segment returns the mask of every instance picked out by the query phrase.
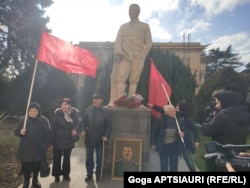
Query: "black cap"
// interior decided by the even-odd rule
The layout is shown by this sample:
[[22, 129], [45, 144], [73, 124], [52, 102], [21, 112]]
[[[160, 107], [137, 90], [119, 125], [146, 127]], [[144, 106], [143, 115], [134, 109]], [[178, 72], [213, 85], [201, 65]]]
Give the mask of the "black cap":
[[92, 95], [92, 98], [95, 98], [104, 99], [103, 95], [99, 94], [95, 93], [97, 94]]

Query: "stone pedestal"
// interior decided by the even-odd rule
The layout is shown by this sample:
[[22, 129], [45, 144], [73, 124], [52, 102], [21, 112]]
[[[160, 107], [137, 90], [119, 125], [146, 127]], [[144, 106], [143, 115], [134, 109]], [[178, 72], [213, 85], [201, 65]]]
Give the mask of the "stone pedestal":
[[123, 138], [142, 139], [142, 166], [141, 171], [147, 171], [149, 168], [150, 145], [150, 124], [151, 118], [149, 109], [145, 108], [139, 108], [131, 109], [127, 108], [111, 107], [105, 107], [110, 111], [112, 118], [112, 128], [111, 135], [109, 141], [105, 146], [105, 154], [104, 165], [103, 169], [105, 174], [111, 174], [112, 170], [112, 164], [114, 148], [114, 140], [117, 138]]

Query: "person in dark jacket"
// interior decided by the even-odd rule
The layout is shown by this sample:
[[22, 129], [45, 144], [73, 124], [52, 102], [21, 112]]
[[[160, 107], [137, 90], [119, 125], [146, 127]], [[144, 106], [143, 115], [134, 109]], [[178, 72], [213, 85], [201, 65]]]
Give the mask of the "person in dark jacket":
[[28, 111], [26, 125], [24, 125], [25, 121], [25, 118], [22, 118], [18, 124], [14, 132], [16, 136], [20, 137], [20, 141], [16, 156], [21, 162], [21, 172], [24, 176], [23, 188], [28, 188], [30, 184], [30, 176], [33, 172], [32, 186], [37, 188], [42, 186], [41, 185], [38, 180], [38, 175], [40, 170], [41, 162], [41, 155], [46, 152], [49, 147], [51, 143], [51, 133], [50, 124], [47, 118], [41, 115], [41, 109], [39, 103], [31, 102], [28, 107]]
[[[77, 136], [79, 129], [79, 124], [78, 109], [75, 108], [71, 106], [71, 100], [68, 98], [63, 98], [60, 103], [60, 108], [55, 109], [55, 115], [54, 120], [52, 124], [53, 142], [53, 153], [54, 155], [52, 169], [52, 174], [55, 178], [56, 183], [60, 182], [60, 175], [62, 175], [65, 181], [71, 181], [70, 177], [71, 165], [70, 160], [71, 152], [75, 145], [75, 141], [74, 140], [75, 136]], [[63, 158], [63, 163], [62, 160], [62, 156]]]
[[159, 128], [154, 130], [155, 138], [159, 138], [155, 141], [157, 145], [151, 145], [152, 149], [156, 149], [159, 152], [161, 171], [164, 172], [177, 172], [178, 170], [178, 158], [180, 154], [181, 150], [181, 139], [179, 139], [183, 137], [183, 133], [180, 129], [179, 131], [180, 125], [175, 122], [179, 122], [176, 118], [176, 110], [174, 106], [172, 105], [167, 105], [163, 108], [159, 106], [148, 103], [148, 107], [152, 108], [161, 113], [161, 124]]
[[236, 92], [225, 90], [217, 90], [211, 95], [215, 100], [216, 104], [215, 108], [220, 110], [215, 114], [210, 115], [202, 124], [202, 131], [204, 135], [211, 137], [213, 141], [216, 141], [222, 144], [229, 144], [242, 145], [246, 144], [247, 137], [249, 133], [250, 119], [250, 115], [248, 111], [244, 96]]
[[190, 109], [188, 103], [184, 101], [180, 101], [176, 106], [177, 116], [178, 118], [181, 122], [182, 127], [181, 128], [184, 134], [184, 137], [183, 137], [185, 145], [182, 145], [182, 155], [187, 165], [187, 166], [191, 172], [195, 172], [197, 171], [193, 161], [192, 158], [191, 153], [193, 154], [195, 153], [195, 149], [199, 146], [200, 142], [200, 137], [199, 132], [195, 125], [195, 123], [191, 115]]
[[94, 167], [94, 162], [93, 158], [94, 152], [95, 150], [96, 158], [96, 168], [95, 172], [96, 176], [96, 181], [100, 181], [101, 177], [102, 169], [102, 164], [103, 146], [104, 142], [107, 142], [111, 132], [111, 117], [109, 111], [102, 105], [103, 103], [103, 95], [99, 94], [95, 94], [92, 96], [92, 100], [93, 104], [87, 108], [83, 115], [81, 124], [82, 130], [82, 134], [85, 135], [86, 160], [86, 163], [87, 175], [85, 179], [86, 182], [91, 180], [92, 178]]
[[154, 146], [158, 145], [157, 144], [158, 136], [159, 135], [155, 133], [158, 133], [160, 131], [161, 127], [161, 118], [159, 117], [157, 117], [153, 115], [151, 115], [151, 123], [150, 138], [150, 145], [153, 150], [155, 150]]

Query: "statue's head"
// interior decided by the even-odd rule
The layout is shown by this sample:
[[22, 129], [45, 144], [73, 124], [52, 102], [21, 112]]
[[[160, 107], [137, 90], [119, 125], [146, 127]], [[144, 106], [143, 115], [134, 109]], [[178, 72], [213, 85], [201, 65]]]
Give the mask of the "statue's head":
[[140, 13], [140, 8], [138, 4], [131, 4], [129, 7], [129, 15], [131, 19], [135, 18], [139, 18], [138, 17]]

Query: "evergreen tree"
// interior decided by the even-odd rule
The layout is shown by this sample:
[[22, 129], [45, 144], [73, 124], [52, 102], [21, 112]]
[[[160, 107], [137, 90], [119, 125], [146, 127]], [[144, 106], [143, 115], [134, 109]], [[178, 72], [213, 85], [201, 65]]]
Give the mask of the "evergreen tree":
[[206, 61], [206, 77], [208, 77], [214, 73], [216, 71], [229, 66], [235, 68], [237, 68], [243, 64], [239, 61], [240, 59], [239, 54], [234, 54], [232, 51], [232, 47], [230, 44], [227, 49], [225, 51], [221, 51], [220, 48], [214, 49], [209, 50], [209, 52], [208, 56], [205, 57]]
[[95, 87], [97, 84], [97, 79], [89, 76], [86, 76], [83, 82], [83, 85], [77, 93], [77, 104], [78, 104], [77, 108], [79, 109], [81, 115], [83, 113], [88, 106], [92, 104], [92, 96], [95, 91]]
[[[77, 89], [73, 82], [70, 78], [69, 75], [45, 64], [39, 64], [38, 69], [39, 70], [36, 75], [34, 83], [33, 90], [31, 98], [31, 101], [36, 101], [41, 105], [43, 114], [49, 117], [49, 116], [53, 115], [55, 108], [57, 108], [60, 100], [65, 97], [70, 97], [68, 98], [74, 99]], [[24, 115], [26, 108], [31, 85], [31, 82], [33, 71], [30, 66], [26, 72], [12, 81], [9, 85], [9, 87], [5, 92], [4, 98], [8, 98], [8, 108], [12, 115]], [[46, 77], [44, 78], [45, 73], [41, 73], [46, 71]]]
[[110, 93], [111, 86], [110, 85], [111, 82], [110, 75], [112, 71], [113, 63], [113, 57], [110, 55], [108, 58], [107, 63], [106, 61], [103, 65], [102, 64], [98, 70], [97, 84], [95, 88], [95, 92], [97, 93], [101, 93], [104, 97], [104, 99], [103, 104], [107, 104], [109, 103]]
[[245, 69], [241, 72], [244, 73], [250, 74], [250, 61], [249, 63], [245, 65]]
[[185, 100], [193, 106], [194, 100], [195, 90], [196, 86], [195, 75], [192, 75], [190, 67], [186, 65], [181, 61], [179, 57], [165, 49], [152, 48], [146, 60], [144, 68], [140, 81], [138, 85], [137, 93], [141, 94], [144, 98], [143, 103], [146, 105], [148, 98], [149, 87], [150, 65], [150, 58], [152, 58], [157, 68], [161, 74], [170, 86], [172, 90], [172, 95], [170, 99], [172, 104], [175, 105], [181, 100]]
[[0, 57], [0, 77], [4, 76], [10, 78], [14, 78], [18, 75], [26, 71], [26, 67], [35, 63], [35, 59], [40, 40], [42, 30], [46, 29], [45, 25], [48, 23], [49, 19], [48, 17], [43, 17], [45, 12], [45, 8], [49, 7], [52, 3], [52, 0], [13, 0], [2, 0], [0, 4]]
[[245, 77], [244, 76], [244, 75], [237, 72], [232, 68], [234, 67], [225, 67], [220, 70], [215, 72], [214, 74], [209, 77], [201, 87], [197, 96], [197, 105], [198, 117], [199, 117], [198, 121], [200, 122], [204, 121], [205, 117], [208, 115], [208, 111], [206, 111], [203, 109], [211, 105], [211, 100], [212, 100], [211, 96], [214, 91], [218, 89], [223, 89], [235, 91], [241, 93], [246, 96], [248, 89], [249, 83]]

